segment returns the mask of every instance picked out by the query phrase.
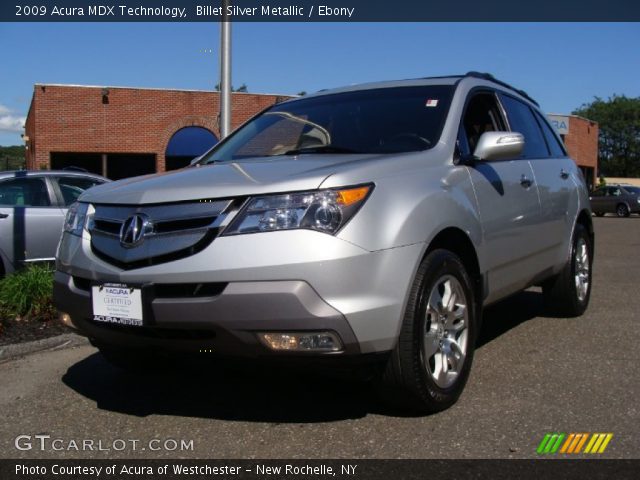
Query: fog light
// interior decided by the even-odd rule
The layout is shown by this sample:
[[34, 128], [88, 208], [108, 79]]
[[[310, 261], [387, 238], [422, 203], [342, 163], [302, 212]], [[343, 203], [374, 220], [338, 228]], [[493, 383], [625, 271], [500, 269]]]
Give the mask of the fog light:
[[265, 345], [273, 350], [284, 351], [315, 351], [336, 352], [341, 351], [343, 347], [341, 342], [336, 334], [329, 332], [303, 332], [299, 333], [293, 332], [270, 332], [266, 333], [259, 333], [258, 336]]
[[70, 328], [76, 329], [76, 327], [72, 321], [72, 320], [69, 314], [64, 312], [60, 312], [59, 315], [59, 319], [61, 323]]

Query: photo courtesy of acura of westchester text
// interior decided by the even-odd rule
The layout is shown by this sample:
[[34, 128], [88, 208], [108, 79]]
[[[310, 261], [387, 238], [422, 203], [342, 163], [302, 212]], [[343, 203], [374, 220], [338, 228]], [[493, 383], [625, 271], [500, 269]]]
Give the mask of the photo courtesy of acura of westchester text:
[[496, 11], [464, 0], [457, 19], [472, 13], [490, 21], [436, 21], [408, 0], [394, 7], [395, 22], [375, 17], [377, 1], [265, 2], [251, 0], [80, 5], [64, 0], [0, 9], [0, 45], [4, 74], [0, 76], [0, 378], [0, 479], [226, 476], [403, 478], [513, 474], [516, 467], [543, 479], [572, 468], [590, 478], [632, 478], [640, 453], [639, 381], [632, 364], [640, 358], [640, 251], [640, 64], [635, 50], [640, 41], [640, 8], [630, 7], [625, 19], [616, 0], [606, 13], [593, 6], [573, 11], [542, 0], [536, 17], [522, 9]]

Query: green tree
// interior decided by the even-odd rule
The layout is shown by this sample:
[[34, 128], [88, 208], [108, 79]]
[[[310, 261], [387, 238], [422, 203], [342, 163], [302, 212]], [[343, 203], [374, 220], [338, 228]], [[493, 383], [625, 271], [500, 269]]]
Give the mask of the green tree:
[[640, 97], [630, 98], [623, 95], [615, 95], [607, 100], [597, 97], [590, 103], [584, 104], [572, 113], [598, 122], [599, 126], [599, 161], [601, 170], [609, 176], [632, 177], [640, 176]]
[[[243, 83], [240, 87], [237, 88], [237, 89], [232, 86], [231, 87], [231, 91], [234, 92], [241, 92], [246, 93], [248, 92], [248, 88], [246, 84]], [[220, 83], [217, 83], [214, 88], [214, 91], [220, 91]]]
[[25, 167], [25, 146], [0, 146], [0, 171], [11, 170], [18, 170]]

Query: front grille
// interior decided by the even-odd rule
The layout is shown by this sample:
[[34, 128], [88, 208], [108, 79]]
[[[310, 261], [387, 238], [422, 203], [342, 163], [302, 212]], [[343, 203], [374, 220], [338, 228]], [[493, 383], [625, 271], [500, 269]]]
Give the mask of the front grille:
[[107, 220], [99, 219], [94, 221], [94, 226], [93, 231], [99, 231], [105, 233], [109, 233], [115, 235], [119, 235], [122, 223], [117, 221], [113, 221]]
[[[145, 205], [95, 205], [95, 213], [90, 227], [92, 251], [103, 260], [120, 268], [128, 270], [167, 262], [190, 256], [204, 249], [217, 236], [224, 221], [231, 212], [242, 202], [229, 200], [214, 200], [211, 201]], [[121, 242], [121, 232], [126, 221], [135, 215], [142, 215], [150, 221], [150, 227], [146, 230], [142, 239], [137, 242], [126, 245]]]

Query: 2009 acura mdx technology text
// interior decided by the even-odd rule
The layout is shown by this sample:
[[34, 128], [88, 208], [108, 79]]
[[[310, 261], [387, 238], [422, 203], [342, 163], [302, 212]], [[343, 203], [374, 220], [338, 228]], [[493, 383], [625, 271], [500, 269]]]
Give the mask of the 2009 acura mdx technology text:
[[410, 408], [429, 413], [447, 408], [460, 396], [469, 375], [483, 307], [533, 285], [541, 285], [551, 308], [568, 316], [582, 315], [588, 305], [592, 281], [593, 233], [588, 195], [582, 176], [537, 105], [526, 94], [486, 74], [470, 73], [466, 75], [369, 84], [326, 91], [277, 104], [257, 115], [202, 157], [196, 165], [179, 171], [114, 182], [91, 189], [69, 211], [59, 249], [54, 296], [64, 322], [86, 335], [115, 365], [135, 367], [151, 362], [157, 352], [213, 353], [254, 358], [277, 356], [291, 361], [328, 356], [336, 360], [370, 359], [384, 362], [376, 381]]

